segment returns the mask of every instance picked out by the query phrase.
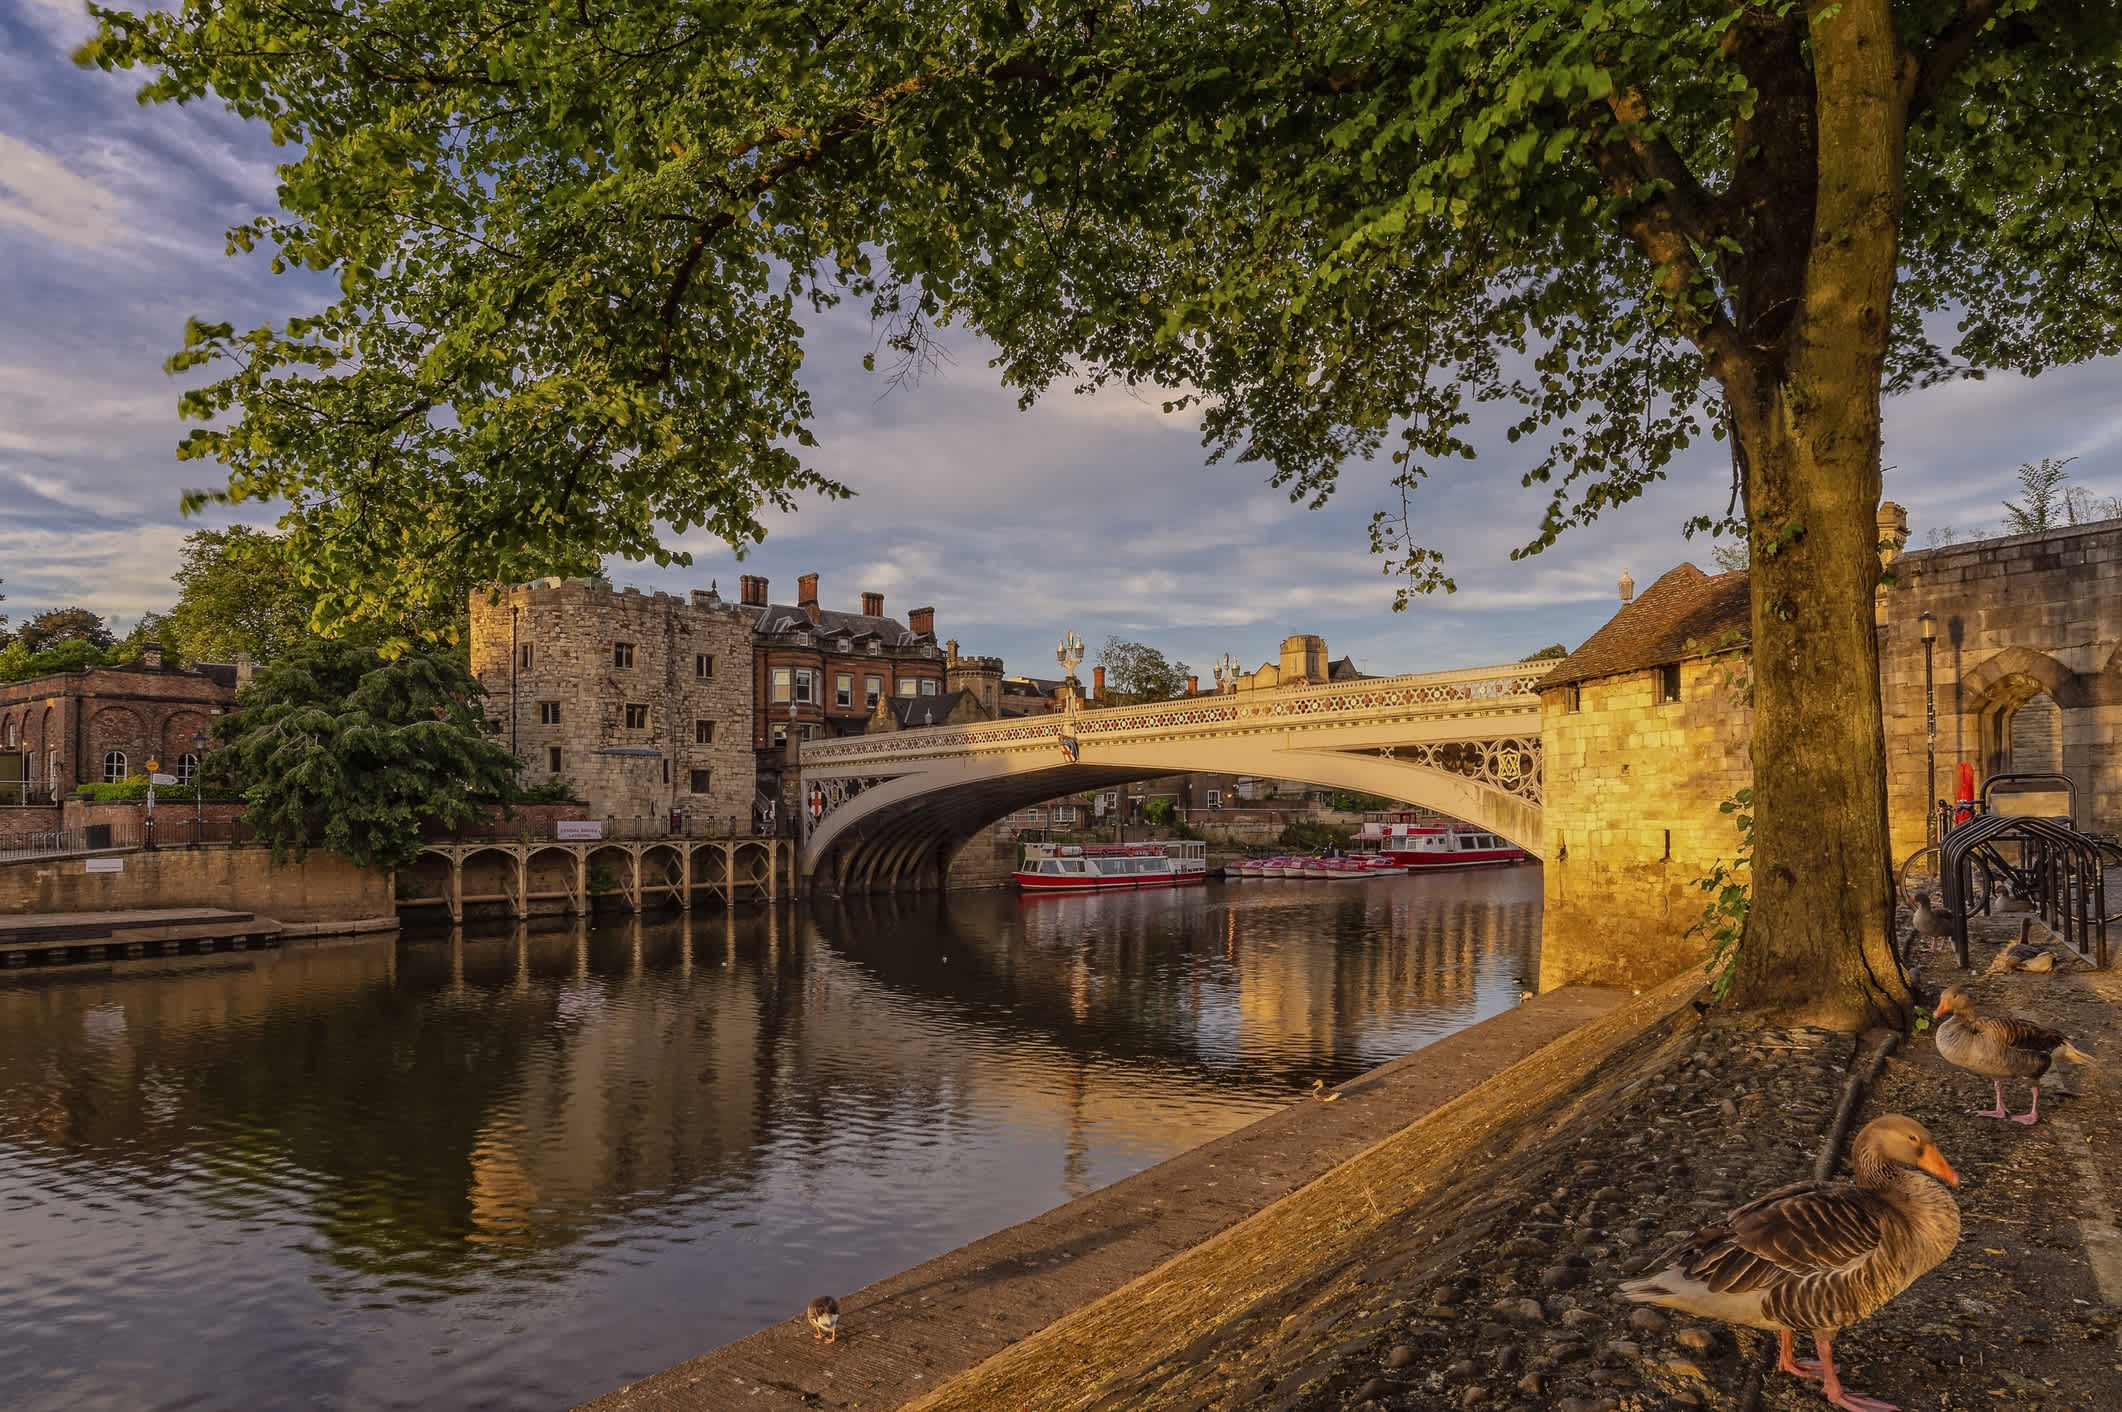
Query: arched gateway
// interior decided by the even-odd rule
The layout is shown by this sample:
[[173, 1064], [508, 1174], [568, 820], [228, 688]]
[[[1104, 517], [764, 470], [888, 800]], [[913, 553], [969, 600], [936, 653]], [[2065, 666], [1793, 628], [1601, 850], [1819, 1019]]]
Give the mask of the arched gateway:
[[1553, 663], [1541, 662], [1273, 690], [1241, 691], [1112, 710], [1090, 710], [809, 743], [801, 753], [803, 875], [818, 887], [842, 893], [939, 887], [955, 851], [982, 829], [1020, 808], [1065, 794], [1169, 774], [1210, 771], [1283, 778], [1389, 797], [1438, 810], [1508, 838], [1537, 857], [1542, 847], [1540, 702], [1532, 687]]

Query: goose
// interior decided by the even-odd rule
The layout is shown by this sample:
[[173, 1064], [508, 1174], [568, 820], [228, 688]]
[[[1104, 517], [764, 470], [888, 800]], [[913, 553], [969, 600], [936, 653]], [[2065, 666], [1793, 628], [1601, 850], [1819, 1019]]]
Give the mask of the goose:
[[2018, 942], [2008, 946], [1998, 953], [1984, 975], [1991, 975], [2011, 971], [2045, 974], [2053, 972], [2057, 959], [2054, 953], [2045, 947], [2027, 942]]
[[[1671, 1251], [1662, 1269], [1619, 1286], [1622, 1297], [1780, 1334], [1779, 1369], [1795, 1376], [1820, 1379], [1826, 1401], [1849, 1412], [1895, 1412], [1893, 1405], [1845, 1390], [1834, 1365], [1831, 1343], [1840, 1330], [1869, 1316], [1946, 1257], [1958, 1242], [1961, 1218], [1955, 1201], [1937, 1182], [1958, 1186], [1957, 1176], [1924, 1127], [1904, 1115], [1889, 1114], [1869, 1122], [1852, 1145], [1853, 1182], [1805, 1182], [1789, 1185], [1734, 1210], [1724, 1222], [1704, 1229]], [[1811, 1332], [1819, 1354], [1817, 1361], [1794, 1359], [1793, 1334], [1799, 1328]]]
[[1914, 894], [1912, 921], [1913, 931], [1930, 939], [1930, 950], [1934, 952], [1942, 948], [1954, 936], [1954, 926], [1958, 919], [1957, 913], [1935, 904], [1927, 893]]
[[[1994, 1079], [1997, 1106], [1990, 1110], [1975, 1110], [1973, 1115], [2007, 1119], [2028, 1126], [2038, 1122], [2039, 1081], [2057, 1056], [2085, 1065], [2092, 1057], [2078, 1050], [2059, 1032], [2014, 1017], [1977, 1015], [1967, 989], [1956, 986], [1944, 991], [1933, 1014], [1944, 1022], [1937, 1029], [1935, 1042], [1939, 1054], [1954, 1065]], [[2028, 1078], [2031, 1082], [2032, 1100], [2028, 1113], [2016, 1116], [2006, 1111], [2000, 1079], [2007, 1076]]]
[[1323, 1079], [1315, 1079], [1311, 1087], [1310, 1095], [1316, 1102], [1329, 1103], [1340, 1101], [1341, 1093], [1328, 1091]]
[[837, 1299], [829, 1295], [822, 1295], [813, 1299], [807, 1307], [805, 1318], [814, 1330], [814, 1338], [830, 1344], [836, 1341], [839, 1310]]

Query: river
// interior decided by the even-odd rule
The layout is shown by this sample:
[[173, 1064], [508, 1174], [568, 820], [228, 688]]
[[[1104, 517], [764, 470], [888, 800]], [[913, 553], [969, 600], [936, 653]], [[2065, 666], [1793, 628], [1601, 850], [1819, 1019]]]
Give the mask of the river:
[[366, 940], [0, 975], [0, 1404], [12, 1409], [565, 1407], [794, 1314], [817, 1292], [844, 1293], [1148, 1166], [1296, 1100], [1315, 1077], [1335, 1083], [1513, 1005], [1538, 964], [1539, 869], [1445, 876], [1227, 885], [1122, 895], [1020, 899], [1001, 893], [621, 919], [454, 938]]

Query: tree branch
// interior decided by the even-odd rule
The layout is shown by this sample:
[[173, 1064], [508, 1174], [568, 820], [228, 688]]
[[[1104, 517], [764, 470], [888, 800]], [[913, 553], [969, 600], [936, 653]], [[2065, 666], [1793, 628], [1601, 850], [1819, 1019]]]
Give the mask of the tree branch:
[[1906, 122], [1911, 123], [1929, 107], [2000, 8], [2003, 0], [1963, 0], [1960, 10], [1919, 59], [1910, 67], [1904, 89]]

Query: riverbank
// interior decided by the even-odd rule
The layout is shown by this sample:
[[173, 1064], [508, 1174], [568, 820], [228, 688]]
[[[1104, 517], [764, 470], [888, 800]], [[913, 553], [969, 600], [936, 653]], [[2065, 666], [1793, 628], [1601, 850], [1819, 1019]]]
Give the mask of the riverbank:
[[1628, 998], [1620, 992], [1570, 989], [1546, 994], [1352, 1080], [1330, 1104], [1300, 1099], [1288, 1109], [995, 1235], [840, 1298], [844, 1331], [835, 1345], [820, 1345], [798, 1319], [772, 1327], [587, 1404], [595, 1412], [656, 1412], [684, 1408], [881, 1408], [901, 1405], [1080, 1307], [1093, 1303], [1204, 1243], [1370, 1149], [1384, 1136], [1454, 1104], [1496, 1074], [1600, 1022]]
[[[1518, 1412], [1686, 1412], [1715, 1406], [1793, 1412], [1823, 1405], [1812, 1388], [1773, 1371], [1768, 1338], [1617, 1300], [1614, 1288], [1678, 1238], [1774, 1186], [1808, 1177], [1861, 1057], [1855, 1036], [1742, 1028], [1704, 1021], [1671, 985], [1552, 1047], [1533, 1068], [1569, 1063], [1579, 1076], [1543, 1094], [1514, 1071], [1147, 1277], [1049, 1327], [910, 1406], [921, 1409], [1186, 1409], [1197, 1412], [1498, 1408]], [[1962, 1243], [1935, 1272], [1835, 1344], [1847, 1385], [1907, 1407], [1925, 1408], [2122, 1406], [2122, 1229], [2122, 1129], [2114, 1080], [2100, 1067], [2052, 1076], [2042, 1122], [2031, 1129], [1968, 1115], [1987, 1083], [1943, 1064], [1926, 1034], [1905, 1042], [1859, 1094], [1852, 1128], [1885, 1111], [1907, 1112], [1929, 1127], [1961, 1175]], [[2113, 972], [1985, 978], [1975, 988], [1984, 1003], [2062, 1028], [2098, 1056], [2122, 1056], [2122, 983]], [[2003, 919], [1979, 926], [1978, 973], [2018, 923]], [[1919, 959], [1927, 989], [1961, 980], [1945, 953]]]

